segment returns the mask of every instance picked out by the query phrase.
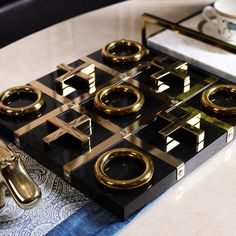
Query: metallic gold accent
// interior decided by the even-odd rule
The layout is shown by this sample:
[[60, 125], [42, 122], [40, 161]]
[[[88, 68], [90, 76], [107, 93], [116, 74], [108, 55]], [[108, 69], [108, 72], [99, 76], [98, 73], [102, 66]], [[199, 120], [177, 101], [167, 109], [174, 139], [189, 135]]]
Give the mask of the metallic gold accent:
[[[145, 54], [145, 49], [142, 44], [139, 43], [135, 41], [122, 39], [120, 40], [114, 41], [106, 45], [102, 50], [102, 54], [105, 59], [110, 61], [114, 63], [125, 63], [136, 62], [140, 60]], [[135, 52], [130, 55], [119, 55], [119, 52], [120, 48], [127, 48], [134, 49]]]
[[187, 73], [188, 68], [188, 64], [189, 63], [185, 62], [178, 61], [170, 65], [166, 65], [156, 60], [153, 60], [151, 64], [155, 67], [159, 68], [160, 70], [157, 72], [151, 75], [150, 78], [157, 86], [160, 86], [164, 83], [160, 80], [163, 79], [164, 79], [164, 77], [170, 74], [171, 74], [180, 79], [180, 80], [183, 84], [183, 87], [190, 85], [190, 77]]
[[[94, 172], [97, 179], [100, 183], [110, 188], [119, 189], [131, 189], [138, 188], [148, 183], [152, 178], [154, 171], [154, 165], [151, 159], [147, 156], [142, 153], [141, 152], [134, 149], [124, 148], [117, 148], [108, 151], [100, 156], [96, 161], [94, 168]], [[139, 176], [135, 178], [126, 180], [115, 179], [108, 176], [105, 172], [105, 167], [108, 163], [114, 159], [118, 159], [116, 158], [131, 158], [141, 162], [145, 165], [145, 169], [143, 173]]]
[[[14, 131], [14, 135], [18, 138], [23, 135], [30, 131], [31, 130], [44, 123], [45, 121], [46, 120], [50, 118], [50, 117], [54, 117], [67, 110], [71, 107], [71, 104], [65, 104], [60, 107], [59, 107], [52, 111], [42, 116], [28, 124]], [[19, 144], [16, 145], [19, 146]]]
[[225, 122], [214, 117], [210, 116], [203, 112], [193, 107], [189, 106], [181, 106], [180, 108], [185, 111], [190, 113], [195, 112], [200, 112], [201, 114], [201, 119], [202, 119], [216, 126], [217, 127], [222, 129], [226, 131], [227, 133], [227, 139], [226, 141], [227, 143], [233, 140], [234, 134], [234, 127], [231, 125]]
[[45, 94], [53, 98], [61, 103], [63, 103], [63, 104], [71, 102], [71, 100], [56, 93], [57, 92], [53, 90], [41, 83], [37, 81], [31, 81], [29, 84], [39, 89]]
[[175, 98], [181, 100], [181, 102], [183, 102], [190, 99], [190, 98], [194, 96], [198, 93], [199, 93], [205, 89], [209, 86], [214, 83], [218, 80], [216, 77], [211, 76], [209, 77], [208, 77], [202, 81], [201, 81], [193, 86], [188, 92], [180, 94]]
[[[44, 98], [42, 92], [38, 89], [34, 87], [30, 86], [16, 86], [18, 87], [13, 87], [6, 90], [0, 94], [0, 112], [11, 116], [23, 116], [27, 114], [33, 113], [37, 113], [42, 107], [44, 104]], [[31, 104], [23, 107], [19, 107], [15, 108], [5, 105], [6, 101], [6, 100], [12, 98], [10, 97], [16, 94], [18, 95], [23, 94], [27, 94], [31, 95], [33, 94], [37, 96], [37, 100]]]
[[[165, 152], [153, 146], [147, 142], [133, 135], [128, 135], [130, 136], [125, 137], [125, 139], [139, 147], [145, 150], [157, 158], [170, 165], [175, 168], [176, 168], [176, 179], [179, 180], [185, 175], [185, 166], [184, 162]], [[183, 171], [180, 173], [181, 169]]]
[[236, 45], [233, 45], [224, 41], [208, 35], [203, 34], [183, 26], [177, 23], [174, 23], [152, 15], [145, 12], [142, 16], [142, 42], [146, 47], [147, 45], [147, 24], [151, 24], [163, 27], [166, 29], [168, 29], [190, 37], [201, 41], [209, 44], [223, 49], [233, 53], [236, 53]]
[[[104, 113], [110, 115], [124, 115], [132, 113], [139, 111], [142, 107], [144, 103], [144, 97], [142, 93], [134, 87], [125, 85], [114, 85], [116, 86], [112, 86], [106, 87], [98, 91], [94, 99], [94, 104], [95, 108]], [[136, 101], [131, 105], [124, 107], [115, 107], [107, 105], [104, 101], [104, 98], [108, 95], [112, 94], [114, 92], [120, 92], [122, 97], [122, 93], [130, 93], [130, 94], [135, 96], [136, 97]]]
[[97, 68], [113, 76], [114, 77], [119, 75], [119, 72], [101, 63], [98, 63], [100, 62], [94, 60], [94, 59], [87, 57], [82, 57], [81, 60], [87, 63], [94, 64], [96, 68]]
[[20, 154], [15, 152], [11, 147], [4, 142], [5, 141], [0, 140], [0, 207], [3, 207], [5, 203], [5, 192], [7, 188], [9, 190], [13, 198], [19, 207], [26, 210], [35, 207], [38, 203], [41, 197], [41, 192], [39, 188], [29, 175], [26, 170], [20, 158]]
[[[174, 147], [169, 145], [173, 140], [170, 136], [176, 131], [181, 128], [183, 129], [195, 137], [196, 147], [196, 151], [199, 151], [198, 152], [204, 147], [203, 142], [204, 144], [205, 133], [204, 131], [196, 127], [200, 122], [201, 117], [201, 113], [197, 112], [197, 111], [190, 113], [188, 113], [179, 118], [171, 114], [164, 111], [162, 111], [157, 113], [157, 117], [161, 118], [169, 122], [169, 125], [162, 129], [158, 132], [159, 135], [163, 140], [167, 147]], [[166, 150], [169, 151], [171, 150]]]
[[[97, 87], [96, 90], [98, 90], [98, 91], [106, 86], [110, 86], [112, 85], [122, 83], [120, 82], [125, 81], [132, 78], [132, 77], [136, 76], [146, 70], [149, 69], [151, 64], [148, 62], [144, 62], [133, 68], [123, 73], [118, 73], [120, 74], [107, 82]], [[85, 101], [90, 98], [92, 97], [90, 96], [94, 94], [86, 93], [78, 97], [73, 100], [74, 103], [81, 103]], [[95, 65], [97, 66], [96, 63]]]
[[72, 171], [73, 171], [85, 164], [89, 161], [93, 159], [100, 153], [109, 148], [113, 145], [118, 142], [122, 139], [122, 135], [118, 133], [105, 140], [101, 143], [94, 147], [92, 149], [85, 153], [79, 156], [70, 162], [66, 164], [63, 166], [64, 174], [65, 179], [69, 182], [71, 182], [71, 175]]
[[55, 79], [55, 80], [58, 90], [63, 91], [63, 95], [65, 96], [74, 91], [75, 89], [70, 86], [70, 81], [75, 77], [86, 82], [86, 85], [89, 90], [96, 90], [95, 87], [95, 66], [96, 65], [85, 62], [85, 63], [75, 68], [72, 67], [64, 64], [57, 65], [57, 69], [65, 72], [66, 73]]
[[211, 87], [203, 91], [201, 98], [201, 101], [205, 108], [213, 112], [214, 113], [221, 115], [235, 115], [236, 113], [236, 107], [226, 107], [218, 105], [214, 103], [210, 100], [210, 96], [211, 96], [220, 91], [224, 91], [229, 93], [233, 93], [236, 94], [236, 85], [230, 84], [220, 84]]
[[92, 126], [91, 125], [91, 119], [86, 116], [87, 115], [83, 115], [79, 117], [68, 123], [67, 123], [56, 117], [51, 118], [47, 119], [47, 122], [59, 128], [59, 129], [50, 134], [43, 138], [44, 143], [48, 145], [49, 146], [55, 141], [66, 134], [68, 134], [80, 142], [83, 150], [86, 147], [90, 146], [90, 137], [87, 135], [82, 131], [78, 130], [79, 125], [80, 126], [85, 125], [85, 126], [83, 130], [85, 130]]
[[114, 133], [119, 133], [121, 132], [121, 128], [117, 126], [108, 120], [103, 118], [102, 117], [97, 115], [97, 114], [92, 112], [88, 110], [84, 107], [76, 105], [70, 108], [82, 114], [84, 114], [91, 118], [92, 120], [96, 121], [97, 124], [101, 124], [100, 125]]

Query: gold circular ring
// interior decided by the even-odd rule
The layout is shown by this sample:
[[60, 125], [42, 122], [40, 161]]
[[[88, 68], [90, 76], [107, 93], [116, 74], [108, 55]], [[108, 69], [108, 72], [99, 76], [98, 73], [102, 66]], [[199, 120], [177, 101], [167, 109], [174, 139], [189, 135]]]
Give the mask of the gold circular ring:
[[[114, 63], [125, 63], [136, 62], [140, 60], [145, 54], [145, 49], [143, 45], [138, 42], [130, 40], [121, 39], [121, 40], [114, 41], [106, 45], [102, 50], [102, 55], [104, 58], [105, 59]], [[120, 48], [126, 48], [133, 49], [134, 52], [130, 55], [119, 55], [119, 52]]]
[[[123, 85], [116, 85], [114, 86], [109, 86], [102, 89], [97, 92], [95, 96], [94, 103], [95, 108], [104, 113], [110, 115], [124, 115], [136, 112], [141, 109], [144, 103], [144, 95], [137, 89], [131, 86]], [[118, 92], [122, 94], [123, 93], [128, 93], [136, 97], [136, 101], [132, 104], [128, 106], [124, 107], [116, 107], [110, 106], [104, 103], [104, 98], [114, 92]]]
[[[30, 86], [16, 86], [18, 87], [13, 87], [6, 90], [0, 94], [0, 112], [11, 116], [23, 116], [30, 113], [35, 113], [39, 111], [43, 105], [44, 104], [44, 100], [42, 92], [38, 89], [34, 87]], [[14, 108], [9, 106], [5, 105], [6, 100], [10, 98], [12, 95], [19, 94], [24, 94], [22, 93], [30, 94], [34, 94], [37, 96], [37, 100], [31, 104], [27, 106]]]
[[236, 93], [236, 86], [231, 84], [219, 84], [221, 85], [216, 85], [207, 89], [202, 93], [201, 100], [202, 103], [205, 107], [206, 108], [213, 112], [217, 114], [224, 115], [235, 115], [236, 113], [236, 107], [228, 107], [220, 106], [214, 103], [210, 100], [210, 96], [211, 96], [220, 91], [225, 91], [229, 93]]
[[[96, 161], [94, 169], [95, 175], [98, 181], [102, 184], [110, 188], [117, 189], [132, 189], [140, 187], [146, 184], [152, 179], [154, 172], [154, 166], [152, 161], [149, 157], [138, 151], [133, 149], [125, 148], [118, 148], [109, 151], [100, 156]], [[108, 176], [105, 172], [105, 166], [112, 160], [116, 158], [127, 158], [125, 157], [136, 159], [134, 160], [141, 161], [145, 165], [145, 169], [143, 173], [139, 176], [135, 178], [126, 180], [114, 179]]]

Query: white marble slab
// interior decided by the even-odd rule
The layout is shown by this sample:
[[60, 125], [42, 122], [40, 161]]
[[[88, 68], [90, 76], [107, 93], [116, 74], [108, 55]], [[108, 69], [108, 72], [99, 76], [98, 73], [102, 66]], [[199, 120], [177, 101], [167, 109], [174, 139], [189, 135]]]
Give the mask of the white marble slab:
[[[166, 30], [148, 39], [148, 45], [153, 48], [162, 51], [162, 52], [188, 62], [196, 66], [219, 76], [232, 81], [236, 82], [236, 55], [227, 51], [205, 43], [191, 38], [177, 33], [177, 32]], [[182, 23], [182, 25], [189, 27], [189, 28], [197, 30], [198, 24], [203, 18], [201, 14], [200, 14]], [[204, 24], [203, 31], [208, 32], [212, 35], [216, 34], [215, 33], [213, 28], [212, 31], [208, 24]]]

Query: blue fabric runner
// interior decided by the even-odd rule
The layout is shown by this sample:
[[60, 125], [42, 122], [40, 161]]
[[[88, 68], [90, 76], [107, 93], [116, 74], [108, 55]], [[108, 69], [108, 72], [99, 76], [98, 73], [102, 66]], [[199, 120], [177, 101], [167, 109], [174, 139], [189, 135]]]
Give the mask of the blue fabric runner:
[[116, 234], [120, 230], [130, 222], [154, 204], [163, 195], [161, 195], [141, 210], [124, 221], [120, 220], [104, 208], [100, 206], [95, 202], [91, 201], [81, 208], [76, 212], [54, 228], [46, 236], [90, 236], [94, 235], [99, 236], [108, 236]]
[[135, 214], [124, 221], [120, 220], [109, 212], [95, 203], [96, 202], [91, 201], [57, 226], [46, 235], [51, 236], [62, 236], [67, 235], [71, 236], [90, 235], [95, 235], [102, 236], [113, 235], [116, 233], [127, 224], [137, 216], [140, 212]]

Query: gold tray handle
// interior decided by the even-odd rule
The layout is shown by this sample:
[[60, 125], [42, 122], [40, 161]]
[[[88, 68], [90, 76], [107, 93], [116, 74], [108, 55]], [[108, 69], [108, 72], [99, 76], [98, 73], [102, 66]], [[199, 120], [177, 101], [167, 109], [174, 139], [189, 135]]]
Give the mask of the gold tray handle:
[[36, 184], [30, 176], [26, 170], [23, 163], [20, 158], [20, 154], [17, 153], [8, 146], [4, 141], [0, 140], [0, 207], [3, 207], [5, 204], [5, 192], [7, 188], [15, 201], [19, 207], [25, 210], [30, 209], [37, 205], [37, 204], [41, 198], [41, 190]]

